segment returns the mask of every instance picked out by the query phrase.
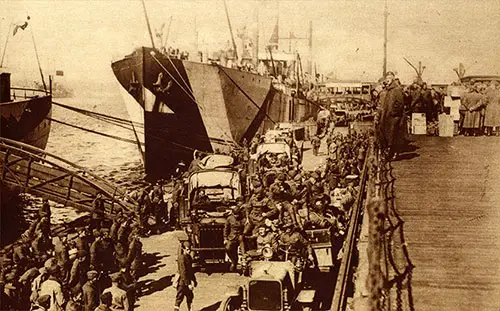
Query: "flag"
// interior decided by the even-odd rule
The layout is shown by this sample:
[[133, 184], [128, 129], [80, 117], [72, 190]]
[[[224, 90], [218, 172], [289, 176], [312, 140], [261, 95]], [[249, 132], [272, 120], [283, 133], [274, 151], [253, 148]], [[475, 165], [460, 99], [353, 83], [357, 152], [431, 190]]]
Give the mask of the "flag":
[[[26, 21], [22, 24], [14, 24], [13, 33], [13, 35], [14, 37], [19, 29], [25, 30], [28, 25], [28, 21]], [[30, 20], [30, 18], [28, 15], [27, 20]]]
[[64, 76], [64, 71], [60, 70], [56, 70], [56, 76]]

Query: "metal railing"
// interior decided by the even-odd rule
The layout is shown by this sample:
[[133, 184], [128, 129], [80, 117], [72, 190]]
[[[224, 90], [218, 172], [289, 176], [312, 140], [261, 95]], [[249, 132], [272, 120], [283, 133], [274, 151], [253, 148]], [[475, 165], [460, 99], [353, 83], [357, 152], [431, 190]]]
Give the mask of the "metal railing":
[[363, 207], [366, 195], [366, 185], [368, 177], [368, 157], [364, 162], [359, 191], [353, 208], [350, 217], [349, 227], [344, 244], [344, 255], [341, 261], [337, 278], [333, 297], [331, 306], [329, 310], [345, 310], [349, 293], [348, 289], [352, 281], [353, 269], [353, 260], [361, 223]]

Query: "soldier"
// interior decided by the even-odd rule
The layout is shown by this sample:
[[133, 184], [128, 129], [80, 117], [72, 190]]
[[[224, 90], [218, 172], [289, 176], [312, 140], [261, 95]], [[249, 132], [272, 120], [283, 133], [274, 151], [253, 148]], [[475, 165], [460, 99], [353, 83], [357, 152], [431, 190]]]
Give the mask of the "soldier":
[[50, 306], [49, 311], [63, 311], [66, 303], [66, 299], [64, 293], [62, 289], [62, 285], [59, 279], [60, 272], [59, 271], [59, 267], [56, 262], [53, 258], [46, 261], [45, 267], [47, 272], [49, 276], [48, 279], [43, 282], [40, 287], [39, 296], [47, 295], [51, 295], [51, 302]]
[[197, 280], [196, 280], [193, 267], [192, 268], [191, 247], [190, 242], [184, 241], [182, 244], [182, 248], [177, 260], [178, 266], [178, 275], [177, 279], [174, 283], [174, 286], [177, 290], [176, 298], [175, 301], [174, 310], [180, 310], [180, 306], [185, 297], [189, 311], [193, 310], [192, 309], [192, 304], [194, 297], [193, 290], [197, 285]]
[[382, 115], [380, 121], [381, 131], [380, 143], [382, 147], [387, 149], [389, 158], [393, 158], [401, 151], [404, 138], [404, 125], [402, 124], [404, 111], [404, 98], [402, 90], [395, 80], [395, 76], [393, 72], [387, 72], [385, 79], [385, 82], [387, 86], [387, 91], [384, 99]]
[[283, 227], [285, 231], [281, 233], [279, 245], [284, 247], [285, 254], [281, 254], [284, 255], [286, 260], [290, 261], [295, 265], [299, 258], [305, 257], [304, 250], [306, 250], [307, 254], [307, 259], [314, 263], [313, 252], [312, 248], [309, 243], [299, 232], [294, 229], [293, 225], [287, 224]]
[[87, 282], [83, 285], [82, 290], [83, 295], [82, 296], [84, 311], [94, 311], [99, 304], [99, 293], [98, 286], [97, 282], [99, 273], [95, 270], [87, 271]]
[[94, 311], [111, 311], [112, 299], [112, 294], [109, 292], [105, 292], [107, 293], [103, 293], [100, 297], [100, 303], [98, 307], [93, 310]]
[[104, 219], [104, 215], [105, 211], [104, 206], [104, 202], [102, 198], [102, 193], [98, 193], [92, 204], [93, 205], [91, 213], [91, 219], [90, 228], [91, 230], [96, 228], [99, 229], [102, 227], [102, 223]]
[[110, 238], [114, 240], [115, 242], [118, 241], [118, 230], [123, 220], [123, 214], [121, 210], [113, 219], [112, 225], [111, 225], [109, 234]]
[[110, 292], [112, 296], [112, 305], [111, 310], [123, 310], [128, 311], [130, 310], [130, 306], [127, 294], [123, 289], [119, 288], [119, 283], [121, 279], [121, 272], [117, 272], [110, 275], [112, 285], [108, 288], [103, 291], [103, 294]]
[[269, 229], [270, 228], [265, 225], [261, 225], [258, 230], [258, 235], [256, 241], [258, 254], [262, 254], [262, 252], [265, 247], [271, 247], [271, 248], [275, 254], [277, 250], [277, 238], [275, 233], [270, 231]]
[[87, 280], [87, 273], [90, 268], [88, 257], [88, 252], [85, 250], [77, 250], [77, 257], [74, 261], [71, 268], [70, 274], [69, 283], [68, 283], [71, 288], [71, 293], [75, 294], [79, 293], [81, 289]]
[[32, 306], [30, 310], [31, 311], [45, 311], [49, 310], [50, 307], [51, 297], [50, 295], [44, 295], [40, 297], [39, 297], [35, 303]]
[[129, 237], [129, 249], [127, 255], [127, 268], [130, 269], [130, 272], [134, 280], [137, 280], [138, 276], [138, 271], [140, 268], [141, 263], [140, 259], [142, 252], [142, 244], [136, 231], [132, 231]]
[[232, 272], [236, 270], [237, 265], [238, 261], [238, 245], [240, 248], [242, 253], [245, 254], [245, 248], [244, 244], [243, 235], [244, 224], [242, 220], [240, 207], [235, 206], [232, 210], [232, 214], [227, 218], [224, 228], [224, 243], [226, 251], [228, 256], [231, 261], [230, 271]]
[[68, 248], [66, 244], [67, 236], [65, 237], [57, 237], [53, 240], [55, 240], [54, 249], [54, 256], [60, 268], [61, 274], [62, 279], [64, 280], [68, 277], [69, 263], [70, 265], [69, 257]]
[[47, 217], [50, 219], [51, 215], [51, 212], [49, 203], [48, 199], [43, 199], [43, 201], [42, 205], [39, 209], [39, 216], [40, 218]]
[[312, 137], [311, 142], [313, 149], [313, 154], [314, 156], [318, 156], [320, 145], [321, 147], [321, 139], [316, 135]]

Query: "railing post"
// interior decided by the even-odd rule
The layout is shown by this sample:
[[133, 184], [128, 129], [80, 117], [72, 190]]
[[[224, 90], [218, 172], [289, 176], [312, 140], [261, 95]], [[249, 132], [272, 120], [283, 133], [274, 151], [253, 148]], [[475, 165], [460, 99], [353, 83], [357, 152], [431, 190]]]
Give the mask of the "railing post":
[[66, 200], [69, 200], [71, 195], [71, 190], [72, 188], [74, 175], [71, 175], [70, 178], [68, 188]]
[[8, 161], [9, 156], [10, 154], [10, 150], [8, 149], [7, 148], [4, 159], [4, 164], [2, 168], [2, 180], [6, 179], [5, 178], [6, 170], [7, 172], [6, 168]]
[[28, 164], [27, 174], [25, 184], [25, 189], [28, 188], [30, 177], [31, 171], [31, 167], [33, 160], [33, 159], [34, 158], [30, 157]]

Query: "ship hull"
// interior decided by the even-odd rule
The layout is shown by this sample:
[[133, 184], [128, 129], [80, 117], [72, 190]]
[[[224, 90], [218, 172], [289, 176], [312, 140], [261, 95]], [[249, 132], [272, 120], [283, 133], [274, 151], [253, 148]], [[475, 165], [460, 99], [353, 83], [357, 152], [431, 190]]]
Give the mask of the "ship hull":
[[0, 137], [8, 138], [14, 140], [20, 141], [41, 149], [45, 149], [49, 138], [51, 123], [52, 103], [51, 96], [44, 96], [23, 100], [17, 100], [9, 102], [0, 103]]
[[[192, 160], [194, 150], [209, 152], [226, 151], [246, 141], [250, 141], [257, 132], [272, 127], [278, 122], [285, 122], [298, 119], [293, 112], [298, 100], [277, 91], [273, 88], [271, 78], [239, 70], [214, 65], [171, 58], [151, 48], [141, 47], [123, 59], [113, 63], [112, 68], [117, 79], [126, 93], [125, 97], [129, 113], [137, 108], [130, 108], [131, 97], [142, 108], [144, 125], [144, 143], [143, 155], [146, 173], [149, 179], [167, 178], [174, 171], [180, 161], [188, 162]], [[287, 110], [288, 105], [293, 108]]]

